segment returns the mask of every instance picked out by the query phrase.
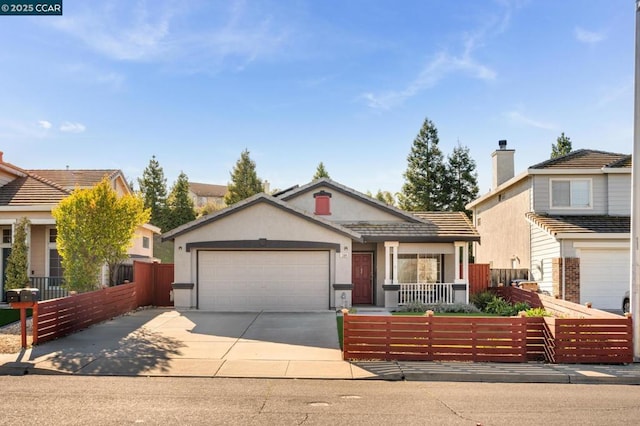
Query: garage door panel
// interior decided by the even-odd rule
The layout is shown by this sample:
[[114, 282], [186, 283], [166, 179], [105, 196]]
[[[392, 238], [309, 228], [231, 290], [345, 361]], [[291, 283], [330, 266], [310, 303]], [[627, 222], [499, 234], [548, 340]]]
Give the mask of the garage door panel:
[[199, 304], [201, 309], [224, 311], [299, 310], [329, 309], [329, 255], [327, 251], [209, 251], [200, 253], [199, 266]]
[[629, 274], [630, 260], [629, 250], [595, 249], [583, 249], [580, 253], [580, 303], [592, 302], [594, 308], [605, 309], [621, 309], [622, 297], [624, 293], [629, 288], [630, 272]]

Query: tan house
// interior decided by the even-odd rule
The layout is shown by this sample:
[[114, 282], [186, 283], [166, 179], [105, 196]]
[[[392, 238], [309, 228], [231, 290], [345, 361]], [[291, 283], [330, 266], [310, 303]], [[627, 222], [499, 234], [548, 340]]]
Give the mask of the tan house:
[[507, 141], [500, 141], [499, 149], [492, 154], [493, 166], [493, 179], [491, 191], [468, 204], [467, 208], [473, 212], [473, 222], [481, 237], [481, 243], [474, 243], [475, 262], [488, 263], [494, 268], [529, 268], [530, 279], [537, 282], [542, 289], [558, 297], [580, 303], [591, 302], [595, 307], [603, 309], [620, 309], [625, 291], [629, 289], [630, 269], [631, 161], [631, 155], [584, 149], [574, 151], [564, 156], [530, 166], [526, 171], [514, 176], [514, 150], [507, 148]]
[[[11, 250], [14, 226], [21, 217], [27, 217], [31, 223], [28, 232], [29, 260], [29, 273], [32, 286], [40, 288], [43, 295], [47, 294], [46, 289], [59, 289], [62, 276], [62, 268], [59, 254], [56, 248], [56, 225], [51, 213], [53, 208], [76, 188], [90, 188], [107, 176], [118, 194], [129, 194], [131, 191], [122, 172], [118, 170], [26, 170], [4, 161], [2, 152], [0, 152], [0, 233], [2, 237], [1, 244], [0, 269], [2, 280], [2, 297], [5, 297], [4, 284], [6, 263]], [[160, 228], [147, 224], [138, 228], [129, 252], [130, 259], [153, 261], [153, 236], [160, 233]], [[106, 284], [106, 275], [103, 280]]]
[[195, 209], [201, 209], [209, 204], [218, 209], [225, 207], [224, 197], [227, 192], [227, 186], [193, 182], [189, 182], [189, 197], [192, 199]]
[[391, 309], [413, 301], [428, 303], [468, 302], [468, 242], [480, 240], [477, 233], [466, 216], [458, 212], [409, 213], [388, 205], [329, 179], [320, 179], [300, 187], [293, 187], [273, 195], [262, 193], [162, 234], [162, 239], [173, 241], [175, 265], [174, 302], [176, 308], [192, 308], [215, 311], [295, 311], [336, 309], [353, 306], [377, 306]]

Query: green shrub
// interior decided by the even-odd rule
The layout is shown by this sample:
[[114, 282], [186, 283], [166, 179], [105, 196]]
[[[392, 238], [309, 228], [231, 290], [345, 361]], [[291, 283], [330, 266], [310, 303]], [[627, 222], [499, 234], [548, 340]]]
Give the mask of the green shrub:
[[495, 294], [489, 291], [485, 291], [471, 295], [470, 302], [474, 305], [481, 311], [486, 311], [486, 307], [492, 300], [496, 298]]
[[455, 303], [453, 304], [446, 304], [428, 305], [428, 310], [434, 311], [434, 313], [477, 313], [481, 312], [476, 306], [472, 304], [460, 303]]
[[421, 302], [417, 301], [412, 301], [398, 308], [397, 312], [425, 312], [429, 309], [427, 305]]
[[531, 307], [528, 303], [524, 302], [519, 302], [513, 305], [515, 306], [513, 306], [515, 313], [512, 315], [517, 315], [519, 312], [524, 311], [526, 312], [527, 311], [531, 309]]
[[531, 308], [527, 310], [526, 309], [526, 313], [527, 317], [548, 317], [553, 315], [542, 308]]

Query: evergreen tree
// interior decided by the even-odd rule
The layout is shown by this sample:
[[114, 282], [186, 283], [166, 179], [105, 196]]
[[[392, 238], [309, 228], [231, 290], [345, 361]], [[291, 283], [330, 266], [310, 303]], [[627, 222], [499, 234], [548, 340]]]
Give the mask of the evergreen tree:
[[375, 198], [379, 201], [386, 203], [386, 204], [391, 206], [395, 206], [395, 198], [393, 194], [391, 192], [387, 191], [383, 191], [379, 189], [374, 198]]
[[443, 182], [445, 178], [445, 168], [443, 156], [438, 145], [439, 141], [437, 129], [429, 119], [425, 119], [422, 127], [414, 140], [410, 153], [407, 158], [408, 166], [404, 174], [405, 182], [399, 195], [400, 208], [410, 211], [441, 211], [446, 204], [446, 194], [443, 194]]
[[477, 180], [478, 180], [475, 161], [470, 156], [469, 148], [464, 146], [458, 145], [448, 157], [448, 161], [446, 169], [446, 178], [444, 182], [443, 194], [447, 194], [449, 197], [448, 203], [445, 207], [445, 210], [454, 211], [464, 211], [469, 217], [472, 212], [465, 210], [465, 205], [472, 201], [477, 197], [479, 190]]
[[166, 212], [167, 194], [166, 179], [162, 168], [154, 155], [149, 162], [143, 173], [143, 177], [138, 179], [138, 183], [140, 188], [140, 193], [142, 194], [145, 208], [150, 209], [151, 213], [150, 223], [161, 228], [165, 227], [164, 226]]
[[10, 254], [7, 260], [5, 275], [5, 288], [12, 289], [28, 287], [29, 282], [28, 271], [28, 247], [26, 239], [27, 237], [27, 229], [30, 223], [26, 217], [22, 217], [16, 224], [14, 230], [13, 241]]
[[557, 143], [552, 145], [551, 159], [553, 159], [567, 154], [572, 151], [572, 143], [569, 137], [565, 136], [563, 131], [557, 139]]
[[258, 177], [256, 171], [256, 163], [250, 159], [249, 151], [246, 148], [241, 154], [241, 158], [237, 161], [231, 174], [231, 181], [228, 185], [228, 190], [225, 196], [225, 203], [229, 206], [250, 197], [263, 191], [263, 183]]
[[329, 174], [325, 168], [323, 162], [320, 162], [317, 167], [316, 171], [312, 179], [313, 181], [323, 178], [330, 178]]
[[137, 227], [147, 222], [150, 216], [150, 209], [145, 209], [143, 200], [137, 196], [127, 194], [119, 197], [106, 177], [98, 185], [88, 189], [77, 189], [69, 196], [64, 199], [53, 209], [52, 214], [56, 221], [57, 231], [57, 248], [62, 259], [62, 265], [64, 269], [65, 287], [70, 290], [81, 291], [89, 291], [98, 288], [101, 268], [105, 264], [109, 265], [110, 280], [114, 279], [118, 265], [127, 257], [127, 251], [130, 246]]
[[196, 214], [193, 201], [189, 196], [189, 185], [187, 175], [183, 172], [181, 172], [178, 177], [171, 190], [167, 203], [168, 208], [164, 224], [167, 230], [170, 230], [196, 219]]

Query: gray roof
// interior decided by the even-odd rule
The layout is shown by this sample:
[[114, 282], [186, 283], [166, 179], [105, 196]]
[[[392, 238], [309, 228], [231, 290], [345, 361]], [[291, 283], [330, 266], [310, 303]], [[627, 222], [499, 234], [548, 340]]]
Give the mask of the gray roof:
[[566, 215], [562, 216], [537, 214], [530, 212], [525, 215], [527, 219], [552, 235], [563, 233], [592, 234], [619, 234], [630, 233], [631, 223], [630, 216], [609, 216], [605, 215], [583, 216], [574, 216]]
[[529, 167], [531, 169], [550, 169], [554, 168], [571, 169], [598, 169], [604, 167], [631, 167], [631, 155], [586, 149], [579, 149], [571, 152], [563, 156], [548, 160]]

